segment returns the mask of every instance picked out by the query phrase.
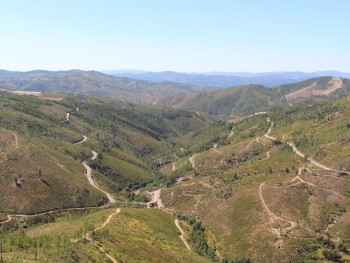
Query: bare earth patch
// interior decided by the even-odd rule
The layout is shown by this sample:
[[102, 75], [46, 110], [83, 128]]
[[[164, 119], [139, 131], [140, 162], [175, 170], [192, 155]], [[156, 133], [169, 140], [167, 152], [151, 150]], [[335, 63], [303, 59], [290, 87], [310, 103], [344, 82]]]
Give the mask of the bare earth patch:
[[328, 87], [325, 89], [317, 89], [318, 84], [319, 83], [315, 82], [311, 85], [295, 92], [286, 95], [285, 98], [288, 100], [292, 100], [296, 99], [301, 98], [316, 96], [327, 96], [331, 93], [341, 88], [343, 83], [341, 78], [333, 78], [327, 83]]

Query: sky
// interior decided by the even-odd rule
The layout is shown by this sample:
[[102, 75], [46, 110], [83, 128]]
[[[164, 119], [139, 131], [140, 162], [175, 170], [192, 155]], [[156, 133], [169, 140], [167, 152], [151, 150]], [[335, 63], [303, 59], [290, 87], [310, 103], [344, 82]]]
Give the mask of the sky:
[[109, 70], [132, 69], [155, 71], [206, 72], [216, 71], [231, 72], [244, 71], [249, 72], [338, 70], [350, 73], [350, 1], [345, 0], [211, 0], [62, 0], [0, 0], [0, 69], [25, 71], [37, 69], [56, 70], [81, 69], [86, 70]]

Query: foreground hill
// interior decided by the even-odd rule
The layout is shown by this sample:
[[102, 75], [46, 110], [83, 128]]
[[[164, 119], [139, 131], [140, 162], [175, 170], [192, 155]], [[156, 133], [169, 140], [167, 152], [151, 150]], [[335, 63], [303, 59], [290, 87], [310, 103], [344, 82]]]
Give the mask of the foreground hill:
[[254, 262], [345, 262], [349, 261], [350, 197], [350, 173], [348, 148], [350, 139], [349, 96], [335, 101], [318, 103], [312, 106], [296, 106], [273, 110], [267, 114], [257, 115], [241, 119], [235, 119], [231, 126], [223, 126], [220, 133], [216, 133], [215, 140], [205, 136], [207, 129], [197, 133], [196, 138], [208, 141], [208, 147], [203, 147], [194, 155], [187, 155], [186, 149], [191, 149], [199, 142], [193, 138], [183, 147], [185, 151], [178, 151], [174, 164], [164, 168], [164, 172], [174, 173], [172, 166], [177, 170], [187, 165], [192, 166], [193, 172], [184, 176], [181, 182], [170, 188], [162, 190], [161, 198], [164, 209], [177, 212], [201, 222], [216, 239], [218, 251], [223, 258], [248, 257]]
[[73, 70], [69, 71], [60, 71], [56, 72], [44, 71], [16, 72], [0, 71], [0, 89], [23, 91], [36, 91], [41, 92], [64, 93], [78, 94], [108, 97], [113, 97], [128, 101], [153, 101], [160, 97], [191, 93], [206, 90], [205, 88], [188, 84], [180, 84], [164, 82], [158, 83], [147, 81], [107, 75], [96, 71], [88, 71]]
[[269, 88], [255, 85], [239, 86], [221, 90], [209, 91], [163, 98], [157, 101], [157, 105], [168, 106], [183, 109], [188, 109], [198, 111], [207, 112], [213, 115], [223, 115], [227, 116], [238, 115], [245, 115], [267, 110], [272, 106], [285, 105], [291, 105], [295, 102], [306, 102], [308, 103], [321, 100], [338, 98], [350, 93], [350, 82], [348, 79], [327, 77], [312, 79], [301, 82], [295, 84], [283, 85], [276, 88]]

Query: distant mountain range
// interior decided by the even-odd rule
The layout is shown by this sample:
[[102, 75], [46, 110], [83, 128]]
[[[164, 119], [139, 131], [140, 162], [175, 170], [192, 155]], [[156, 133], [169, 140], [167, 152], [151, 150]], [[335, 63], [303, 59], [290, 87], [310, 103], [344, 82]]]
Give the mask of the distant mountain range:
[[[114, 76], [95, 71], [87, 71], [75, 70], [54, 72], [41, 70], [26, 72], [13, 72], [1, 70], [0, 75], [0, 89], [12, 91], [28, 91], [77, 94], [114, 98], [130, 102], [150, 104], [150, 105], [172, 107], [208, 113], [212, 115], [246, 115], [265, 110], [277, 105], [288, 105], [296, 102], [311, 103], [315, 101], [336, 98], [350, 94], [350, 79], [335, 77], [319, 77], [300, 81], [296, 83], [279, 85], [275, 88], [256, 84], [237, 85], [229, 88], [211, 88], [192, 84], [169, 82], [172, 76], [192, 76], [194, 75], [170, 72], [162, 72], [163, 76], [169, 75], [168, 81], [159, 82], [135, 79], [126, 77]], [[273, 80], [274, 73], [238, 73], [242, 75], [263, 78]], [[285, 72], [283, 76], [296, 77], [305, 77], [309, 74], [317, 74], [321, 75], [324, 73], [291, 73]], [[208, 78], [216, 78], [218, 75], [201, 75], [201, 79]], [[132, 73], [133, 75], [147, 74], [155, 76], [159, 73]], [[249, 77], [240, 77], [224, 76], [228, 78], [237, 78], [252, 79]]]
[[16, 72], [0, 70], [0, 89], [24, 91], [52, 92], [59, 93], [69, 93], [118, 98], [127, 101], [135, 102], [148, 100], [153, 101], [159, 97], [179, 95], [207, 90], [208, 88], [196, 86], [191, 84], [183, 84], [164, 82], [153, 82], [142, 80], [113, 76], [94, 71], [68, 70], [70, 71], [46, 71], [40, 70], [25, 72]]
[[308, 79], [326, 76], [350, 78], [350, 73], [347, 73], [335, 71], [322, 71], [309, 73], [301, 72], [274, 72], [258, 73], [236, 72], [220, 72], [198, 73], [182, 73], [169, 71], [161, 72], [150, 72], [138, 71], [123, 70], [119, 71], [105, 71], [105, 73], [117, 76], [156, 82], [167, 82], [184, 83], [201, 86], [210, 87], [225, 88], [240, 85], [254, 84], [267, 86], [270, 87], [275, 87], [281, 85], [294, 83]]

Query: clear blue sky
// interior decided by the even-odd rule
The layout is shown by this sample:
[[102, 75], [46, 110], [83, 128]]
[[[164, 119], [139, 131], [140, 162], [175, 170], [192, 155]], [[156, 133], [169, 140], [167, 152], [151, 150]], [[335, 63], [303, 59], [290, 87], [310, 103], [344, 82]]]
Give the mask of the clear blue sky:
[[330, 69], [350, 72], [350, 1], [346, 0], [207, 0], [87, 0], [83, 1], [77, 0], [0, 0], [0, 69], [19, 70], [44, 69], [53, 70], [78, 68], [87, 70], [140, 69], [156, 71], [171, 70], [187, 72], [220, 71], [247, 71], [251, 72], [296, 70], [307, 71], [326, 70]]

